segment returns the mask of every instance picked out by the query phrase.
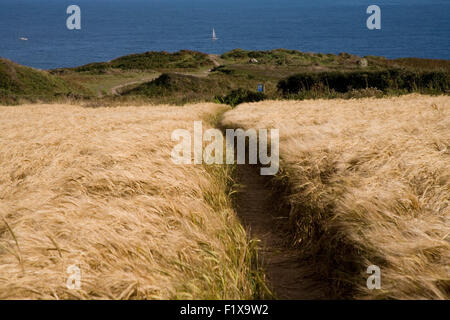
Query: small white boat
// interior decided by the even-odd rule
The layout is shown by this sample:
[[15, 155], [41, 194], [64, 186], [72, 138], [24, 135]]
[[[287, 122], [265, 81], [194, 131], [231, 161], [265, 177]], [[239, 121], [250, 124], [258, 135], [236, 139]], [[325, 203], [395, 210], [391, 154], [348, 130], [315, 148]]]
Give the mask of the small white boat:
[[28, 38], [24, 37], [21, 37], [20, 40], [24, 41], [28, 41]]
[[215, 29], [213, 27], [212, 40], [214, 41], [218, 40], [217, 36], [216, 35]]

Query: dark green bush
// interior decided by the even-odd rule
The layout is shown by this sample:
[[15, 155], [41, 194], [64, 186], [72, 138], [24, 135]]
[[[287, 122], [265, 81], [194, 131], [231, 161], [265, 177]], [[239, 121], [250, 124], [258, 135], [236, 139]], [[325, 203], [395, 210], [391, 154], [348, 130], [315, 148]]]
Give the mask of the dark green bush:
[[228, 95], [222, 97], [220, 96], [216, 96], [215, 101], [219, 103], [227, 104], [233, 107], [234, 107], [242, 103], [255, 102], [261, 101], [265, 99], [266, 97], [264, 93], [258, 92], [254, 92], [249, 90], [243, 89], [239, 89], [231, 91]]
[[283, 95], [291, 95], [306, 91], [320, 91], [327, 92], [334, 91], [340, 93], [346, 93], [353, 90], [359, 90], [373, 88], [385, 92], [413, 92], [417, 91], [427, 93], [446, 93], [450, 88], [450, 73], [437, 71], [410, 71], [398, 69], [390, 69], [392, 70], [374, 71], [363, 71], [341, 72], [335, 71], [331, 72], [309, 73], [303, 73], [295, 75], [283, 80], [279, 81], [277, 88], [281, 91]]

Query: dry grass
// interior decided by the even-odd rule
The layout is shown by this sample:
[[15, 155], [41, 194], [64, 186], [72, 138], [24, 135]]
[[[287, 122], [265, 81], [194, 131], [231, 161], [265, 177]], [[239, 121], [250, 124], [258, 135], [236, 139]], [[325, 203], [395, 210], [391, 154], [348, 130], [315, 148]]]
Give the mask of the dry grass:
[[[398, 98], [383, 99], [292, 101], [271, 101], [242, 105], [227, 113], [223, 122], [225, 126], [249, 128], [280, 128], [281, 174], [275, 178], [275, 187], [283, 189], [280, 201], [290, 206], [295, 242], [303, 256], [313, 258], [322, 275], [333, 280], [337, 294], [345, 297], [401, 299], [450, 299], [450, 208], [450, 98], [446, 96], [433, 97], [417, 95], [409, 95]], [[366, 268], [373, 263], [381, 268], [381, 290], [368, 290], [366, 286]]]
[[[40, 299], [246, 299], [262, 297], [259, 274], [255, 269], [255, 245], [246, 241], [246, 235], [236, 218], [228, 197], [230, 178], [230, 167], [176, 166], [170, 160], [170, 153], [174, 143], [170, 138], [172, 130], [180, 128], [192, 129], [193, 121], [218, 112], [218, 105], [205, 104], [183, 107], [133, 107], [92, 109], [65, 105], [40, 105], [0, 108], [0, 299], [27, 298]], [[66, 287], [67, 269], [71, 264], [81, 267], [82, 283], [81, 290], [70, 290]]]

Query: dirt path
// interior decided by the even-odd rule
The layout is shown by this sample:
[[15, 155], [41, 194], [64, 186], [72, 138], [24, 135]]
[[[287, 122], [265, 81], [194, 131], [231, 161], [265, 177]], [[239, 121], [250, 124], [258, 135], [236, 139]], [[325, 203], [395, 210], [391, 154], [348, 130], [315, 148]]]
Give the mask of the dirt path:
[[144, 82], [151, 81], [157, 78], [159, 76], [157, 75], [153, 76], [155, 77], [148, 78], [144, 78], [137, 81], [130, 82], [118, 85], [112, 88], [111, 89], [111, 93], [112, 95], [116, 95], [120, 94], [120, 90], [125, 87], [136, 84], [139, 84]]
[[209, 58], [217, 68], [219, 66], [221, 65], [218, 61], [218, 56], [211, 54], [208, 55]]
[[[213, 68], [202, 71], [194, 72], [191, 73], [175, 72], [177, 74], [194, 76], [195, 77], [203, 78], [208, 77], [211, 72], [212, 72]], [[221, 65], [219, 61], [218, 62], [219, 57], [217, 55], [209, 54], [208, 57], [214, 65], [216, 67], [217, 67]]]
[[260, 175], [256, 167], [239, 165], [238, 170], [238, 175], [241, 186], [237, 201], [237, 210], [239, 217], [250, 233], [251, 237], [261, 240], [261, 247], [259, 255], [264, 267], [269, 285], [279, 299], [300, 300], [326, 299], [328, 290], [326, 284], [314, 278], [312, 267], [300, 261], [298, 251], [289, 247], [286, 243], [286, 217], [278, 216], [272, 205], [275, 199], [271, 199], [270, 192], [265, 186], [266, 178]]
[[[155, 75], [154, 77], [141, 79], [141, 80], [134, 81], [118, 85], [112, 88], [111, 89], [110, 91], [112, 95], [119, 95], [122, 88], [136, 84], [138, 84], [156, 79], [159, 75]], [[212, 69], [204, 71], [203, 71], [199, 73], [190, 73], [174, 72], [177, 74], [185, 75], [189, 75], [197, 77], [206, 77], [210, 74]], [[221, 65], [218, 60], [219, 58], [217, 55], [209, 54], [208, 57], [213, 63], [216, 67]]]

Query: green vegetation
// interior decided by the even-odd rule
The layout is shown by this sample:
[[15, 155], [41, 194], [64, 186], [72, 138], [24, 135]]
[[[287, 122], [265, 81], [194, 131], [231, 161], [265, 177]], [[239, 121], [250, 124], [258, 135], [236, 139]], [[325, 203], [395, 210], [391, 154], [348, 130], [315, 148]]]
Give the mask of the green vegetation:
[[216, 96], [215, 101], [219, 103], [227, 104], [233, 107], [237, 106], [238, 104], [252, 102], [256, 102], [264, 100], [266, 98], [263, 92], [254, 92], [249, 90], [241, 89], [236, 89], [238, 90], [233, 90], [232, 92], [225, 96]]
[[[279, 49], [267, 51], [248, 51], [240, 49], [236, 49], [222, 55], [221, 58], [231, 63], [239, 63], [237, 64], [248, 63], [278, 66], [284, 66], [309, 67], [315, 64], [320, 64], [325, 66], [340, 65], [345, 65], [343, 64], [351, 65], [358, 60], [358, 57], [350, 54], [342, 54], [337, 56], [332, 54], [308, 53], [293, 50]], [[257, 61], [252, 62], [251, 59], [256, 59]]]
[[438, 71], [418, 71], [414, 72], [406, 70], [396, 69], [389, 69], [391, 70], [375, 71], [330, 72], [308, 73], [297, 74], [279, 82], [278, 87], [284, 96], [293, 96], [307, 92], [318, 92], [324, 95], [338, 93], [346, 93], [355, 90], [377, 89], [385, 93], [403, 93], [418, 92], [432, 94], [438, 94], [447, 92], [450, 88], [450, 73]]
[[94, 74], [104, 74], [115, 70], [126, 71], [134, 70], [147, 71], [165, 71], [169, 70], [173, 71], [180, 70], [196, 70], [202, 68], [211, 67], [215, 66], [209, 58], [207, 54], [186, 50], [173, 53], [164, 52], [149, 52], [138, 54], [133, 54], [117, 58], [109, 62], [92, 63], [78, 67], [65, 69], [56, 69], [52, 71], [55, 73], [66, 73], [71, 71], [78, 72], [82, 72]]
[[[293, 50], [278, 49], [267, 51], [248, 51], [240, 49], [235, 49], [220, 56], [227, 63], [213, 70], [228, 76], [245, 78], [266, 84], [266, 97], [272, 99], [286, 98], [299, 99], [380, 97], [415, 92], [434, 94], [449, 93], [450, 61], [429, 59], [407, 58], [390, 60], [383, 57], [370, 56], [363, 58], [346, 53], [338, 54], [305, 53]], [[245, 85], [239, 87], [249, 90], [256, 88], [254, 81], [251, 86]]]
[[96, 74], [72, 72], [64, 73], [59, 76], [60, 78], [78, 83], [80, 86], [84, 86], [93, 94], [99, 97], [107, 96], [112, 94], [123, 86], [127, 87], [130, 85], [141, 83], [146, 81], [150, 81], [157, 78], [160, 74], [159, 72], [149, 71], [123, 71], [116, 70], [103, 74]]
[[387, 66], [395, 68], [405, 68], [411, 70], [434, 71], [450, 72], [450, 61], [448, 60], [429, 59], [413, 58], [402, 58], [398, 59], [390, 60], [385, 59], [384, 62]]
[[74, 83], [62, 79], [47, 72], [19, 65], [8, 60], [0, 58], [0, 104], [18, 104], [22, 102], [51, 101], [57, 99], [62, 99], [66, 98], [75, 99], [89, 98], [89, 91], [82, 87]]
[[230, 80], [223, 77], [200, 77], [196, 76], [172, 73], [165, 73], [153, 81], [142, 84], [136, 87], [122, 92], [122, 97], [131, 97], [135, 96], [146, 97], [153, 103], [184, 104], [190, 102], [212, 101], [217, 94], [225, 94], [233, 85]]
[[[26, 68], [30, 73], [21, 78], [23, 91], [20, 96], [33, 97], [27, 100], [35, 101], [38, 93], [50, 100], [61, 97], [89, 98], [89, 105], [101, 105], [119, 103], [165, 103], [179, 105], [192, 102], [212, 101], [236, 105], [242, 102], [264, 99], [298, 99], [380, 97], [415, 92], [435, 94], [449, 94], [450, 61], [417, 58], [387, 59], [383, 57], [368, 56], [363, 58], [347, 53], [338, 54], [306, 53], [294, 50], [279, 49], [266, 51], [251, 51], [236, 49], [219, 56], [184, 50], [175, 53], [161, 52], [149, 52], [125, 56], [106, 62], [93, 63], [78, 67], [52, 70], [44, 72]], [[18, 103], [17, 86], [11, 91], [11, 79], [2, 82], [1, 102], [9, 104]], [[264, 84], [265, 90], [263, 95], [254, 93], [258, 84]], [[36, 73], [47, 80], [36, 81]], [[2, 67], [3, 74], [15, 74], [5, 72], [11, 68]]]
[[[116, 88], [129, 87], [156, 79], [163, 72], [181, 72], [184, 74], [202, 75], [214, 66], [214, 64], [207, 54], [186, 50], [173, 53], [163, 52], [149, 52], [138, 54], [134, 54], [120, 57], [109, 62], [103, 62], [93, 63], [73, 68], [63, 68], [51, 70], [50, 73], [57, 75], [64, 79], [69, 79], [85, 87], [98, 97], [103, 97], [116, 94]], [[106, 100], [112, 100], [110, 96]], [[174, 103], [179, 102], [175, 98]], [[118, 100], [124, 100], [119, 97]]]

